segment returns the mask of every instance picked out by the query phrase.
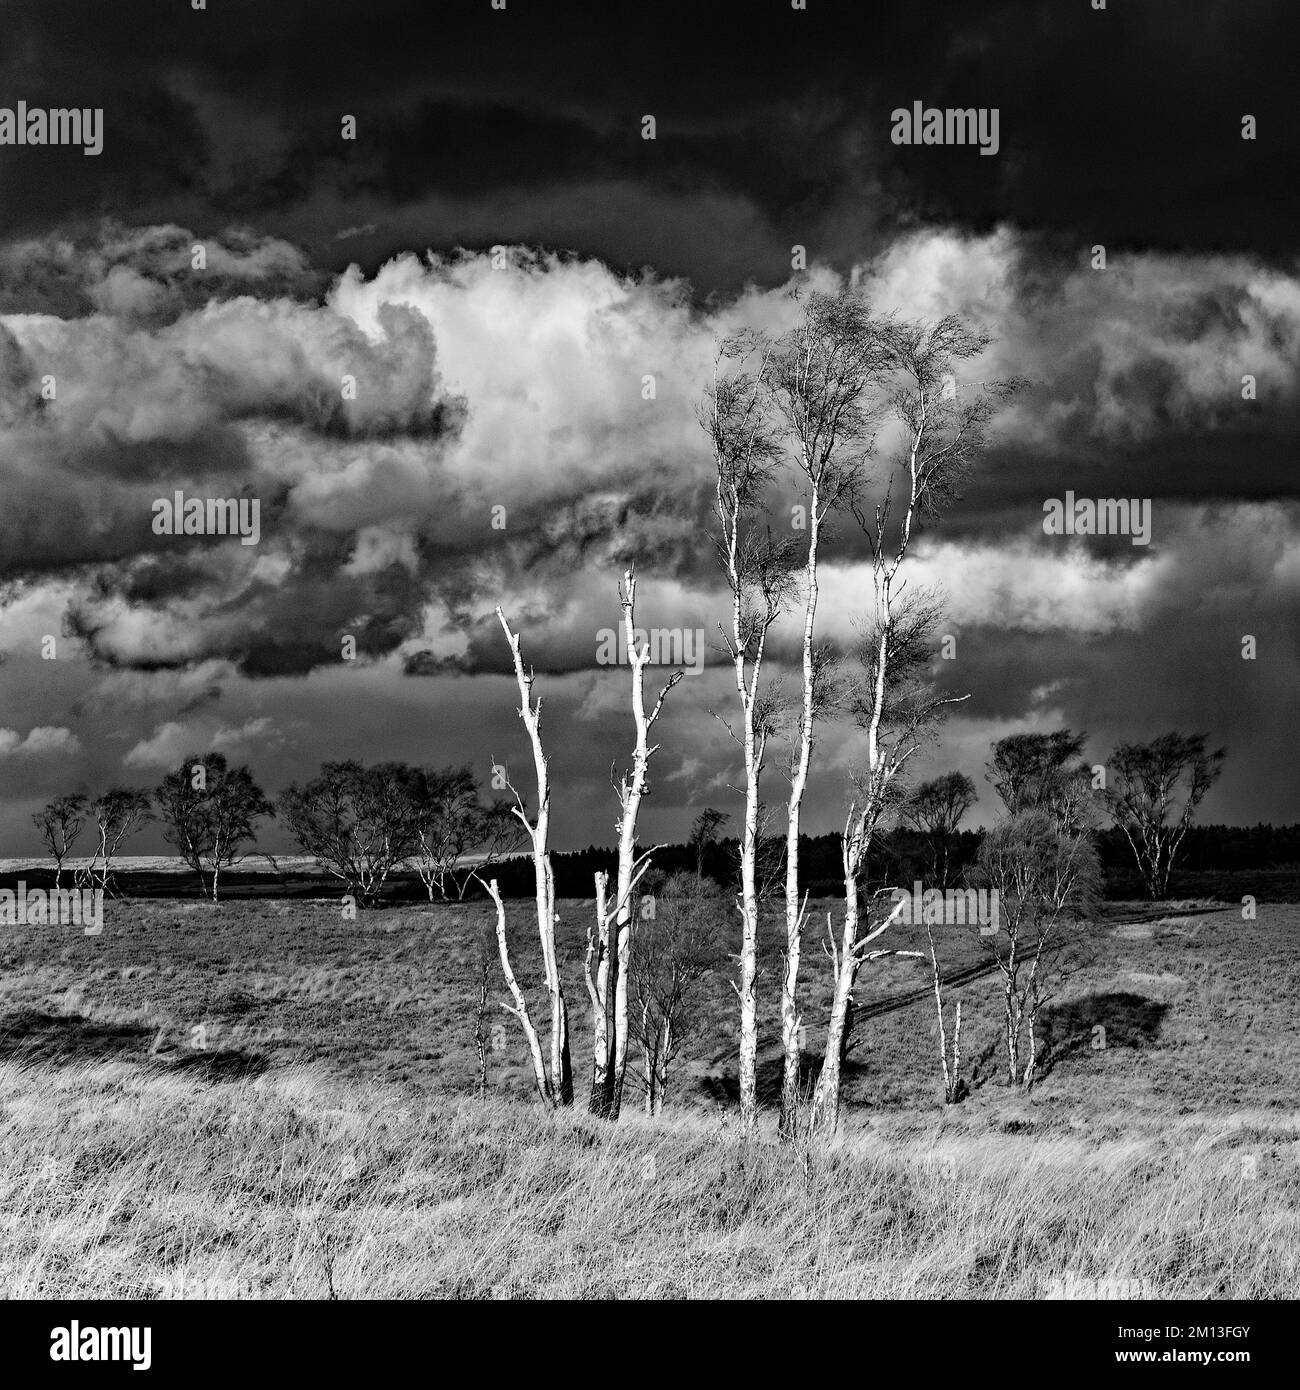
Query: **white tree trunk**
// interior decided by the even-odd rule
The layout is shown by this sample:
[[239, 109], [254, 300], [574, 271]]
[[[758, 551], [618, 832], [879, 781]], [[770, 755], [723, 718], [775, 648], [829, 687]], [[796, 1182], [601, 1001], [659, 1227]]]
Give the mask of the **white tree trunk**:
[[953, 1072], [952, 1101], [956, 1102], [959, 1097], [961, 1084], [960, 1077], [961, 1056], [960, 1049], [960, 1043], [962, 1008], [962, 1004], [959, 999], [956, 1006], [954, 1030], [952, 1074]]
[[[589, 1113], [604, 1116], [608, 1110], [611, 1051], [609, 1042], [611, 1021], [609, 1010], [610, 936], [612, 914], [607, 904], [608, 874], [602, 870], [595, 874], [596, 904], [596, 919], [594, 931], [589, 931], [586, 970], [587, 987], [591, 1003], [593, 1040], [592, 1071], [589, 1099]], [[595, 970], [593, 974], [590, 964], [593, 952], [596, 956]]]
[[732, 662], [742, 724], [739, 734], [728, 728], [742, 748], [746, 786], [744, 820], [739, 837], [741, 885], [737, 903], [742, 920], [737, 991], [740, 1010], [738, 1073], [741, 1128], [746, 1138], [756, 1133], [758, 1121], [756, 1074], [757, 1048], [756, 980], [759, 907], [756, 874], [759, 793], [768, 729], [759, 729], [759, 684], [767, 634], [782, 609], [782, 594], [780, 578], [774, 577], [774, 554], [751, 550], [749, 537], [744, 536], [745, 518], [753, 504], [747, 472], [755, 457], [751, 451], [764, 432], [759, 386], [765, 367], [761, 365], [741, 414], [745, 425], [734, 441], [745, 465], [737, 467], [737, 460], [715, 433], [717, 515], [721, 524], [721, 545], [732, 605], [730, 633], [723, 631]]
[[635, 889], [649, 865], [648, 855], [637, 855], [637, 825], [641, 803], [647, 791], [649, 761], [656, 749], [649, 744], [650, 731], [660, 715], [665, 697], [684, 675], [682, 671], [673, 672], [649, 714], [645, 702], [645, 669], [651, 659], [648, 644], [637, 645], [635, 618], [636, 578], [631, 567], [624, 573], [620, 603], [631, 672], [631, 704], [636, 733], [631, 772], [623, 776], [618, 790], [620, 805], [618, 852], [614, 904], [605, 903], [606, 875], [597, 875], [597, 924], [599, 935], [596, 975], [592, 987], [593, 1019], [593, 1069], [590, 1105], [591, 1112], [616, 1120], [620, 1114], [626, 1074], [628, 1042], [628, 999]]
[[662, 1023], [657, 1045], [656, 1066], [654, 1081], [652, 1114], [659, 1115], [662, 1111], [666, 1097], [669, 1060], [672, 1046], [671, 1029], [671, 1019], [665, 1018]]
[[945, 1104], [954, 1104], [958, 1098], [960, 1087], [960, 1054], [961, 1000], [957, 1001], [950, 1067], [942, 981], [933, 935], [927, 926], [932, 968], [932, 983], [935, 1000], [938, 1029], [939, 1051], [944, 1084], [944, 1094]]
[[486, 888], [496, 907], [496, 936], [500, 960], [507, 985], [514, 1000], [514, 1007], [504, 1006], [519, 1019], [529, 1048], [536, 1086], [543, 1101], [549, 1108], [555, 1105], [555, 1094], [547, 1073], [539, 1038], [529, 1013], [526, 998], [516, 979], [510, 962], [506, 933], [506, 912], [499, 892], [497, 880], [493, 879]]
[[805, 617], [802, 644], [802, 700], [798, 736], [798, 750], [792, 776], [787, 829], [785, 899], [786, 939], [781, 1001], [783, 1068], [779, 1133], [786, 1140], [793, 1138], [797, 1123], [801, 1061], [799, 1042], [800, 1019], [796, 997], [805, 912], [799, 896], [799, 843], [802, 802], [806, 789], [814, 739], [814, 675], [813, 648], [818, 589], [817, 573], [820, 499], [815, 477], [812, 484], [806, 576]]
[[834, 989], [823, 1061], [814, 1093], [810, 1123], [811, 1132], [832, 1133], [838, 1123], [841, 1081], [841, 1069], [848, 1011], [858, 965], [856, 946], [859, 915], [856, 876], [846, 872], [845, 916], [839, 946], [834, 958]]
[[[858, 935], [859, 920], [858, 879], [867, 853], [869, 835], [874, 826], [878, 803], [883, 797], [887, 784], [880, 751], [880, 730], [885, 692], [889, 630], [887, 622], [882, 628], [872, 670], [874, 690], [874, 713], [868, 729], [868, 780], [865, 804], [860, 811], [851, 807], [841, 839], [844, 889], [844, 923], [838, 952], [834, 959], [835, 987], [822, 1066], [814, 1096], [811, 1129], [821, 1132], [833, 1132], [838, 1124], [840, 1101], [841, 1065], [845, 1044], [849, 1003], [860, 962]], [[888, 577], [877, 564], [874, 572], [877, 612], [888, 616], [890, 587]]]
[[658, 718], [668, 692], [684, 677], [680, 669], [671, 675], [649, 715], [645, 706], [644, 673], [650, 659], [648, 644], [636, 649], [635, 605], [636, 581], [632, 567], [625, 572], [621, 602], [623, 620], [632, 672], [631, 701], [636, 737], [631, 778], [624, 777], [620, 791], [621, 808], [619, 834], [613, 1025], [613, 1053], [610, 1078], [609, 1116], [616, 1119], [620, 1113], [626, 1068], [628, 1040], [628, 988], [635, 887], [648, 865], [648, 859], [637, 860], [636, 833], [641, 802], [646, 794], [649, 761], [656, 749], [649, 744], [649, 732]]
[[522, 801], [516, 792], [516, 813], [529, 833], [534, 866], [536, 911], [546, 986], [550, 1000], [551, 1022], [550, 1051], [551, 1086], [558, 1106], [572, 1104], [573, 1092], [566, 1005], [557, 957], [554, 882], [549, 850], [550, 791], [548, 767], [540, 736], [541, 701], [533, 702], [531, 695], [533, 674], [524, 670], [518, 636], [512, 632], [499, 606], [496, 612], [511, 649], [516, 677], [521, 699], [520, 716], [528, 733], [533, 754], [537, 789], [536, 822], [530, 823], [522, 810]]
[[755, 739], [751, 712], [745, 727], [746, 793], [745, 816], [740, 861], [742, 886], [741, 897], [742, 933], [740, 960], [739, 1102], [742, 1132], [756, 1132], [758, 1121], [756, 1074], [757, 1038], [756, 994], [757, 958], [757, 937], [759, 909], [756, 881], [756, 845], [758, 822], [758, 777], [754, 755]]

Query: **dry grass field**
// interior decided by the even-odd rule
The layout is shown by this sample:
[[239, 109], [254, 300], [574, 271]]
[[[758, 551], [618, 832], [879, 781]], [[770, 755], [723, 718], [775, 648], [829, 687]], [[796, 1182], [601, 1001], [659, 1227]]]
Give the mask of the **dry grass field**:
[[[614, 1128], [577, 1113], [548, 1118], [532, 1100], [517, 1024], [500, 1010], [506, 1050], [489, 1054], [489, 1101], [477, 1101], [474, 1003], [483, 906], [390, 908], [344, 922], [334, 903], [246, 900], [217, 906], [191, 901], [110, 902], [98, 938], [71, 928], [7, 927], [0, 970], [0, 1289], [23, 1296], [901, 1296], [1049, 1297], [1115, 1282], [1153, 1296], [1290, 1297], [1300, 1270], [1300, 1039], [1292, 1010], [1300, 988], [1300, 908], [1262, 905], [1251, 923], [1235, 907], [1115, 905], [1073, 944], [1071, 971], [1045, 1021], [1046, 1074], [1027, 1096], [1004, 1086], [997, 1047], [998, 997], [975, 936], [944, 941], [945, 967], [972, 972], [960, 989], [972, 1094], [958, 1107], [942, 1106], [928, 973], [917, 960], [882, 961], [863, 974], [842, 1135], [812, 1152], [763, 1143], [742, 1145], [733, 1126], [735, 998], [725, 978], [711, 981], [702, 1030], [688, 1041], [661, 1120], [630, 1113]], [[580, 965], [589, 903], [561, 904], [579, 1090], [588, 1059]], [[765, 953], [763, 1089], [777, 1087], [775, 917]], [[809, 932], [806, 1017], [818, 1018], [827, 992], [826, 964]], [[513, 904], [511, 934], [519, 962], [536, 959], [528, 903]], [[924, 934], [902, 927], [892, 944], [915, 950]]]

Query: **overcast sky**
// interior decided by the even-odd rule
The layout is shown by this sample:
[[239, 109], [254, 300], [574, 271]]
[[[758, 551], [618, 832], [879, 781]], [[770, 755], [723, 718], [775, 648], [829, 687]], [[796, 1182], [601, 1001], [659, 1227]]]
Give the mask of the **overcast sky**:
[[[1300, 511], [1297, 459], [1300, 293], [1294, 184], [1300, 147], [1287, 93], [1295, 26], [1281, 0], [1199, 9], [1148, 0], [1027, 4], [617, 4], [467, 3], [153, 4], [20, 0], [3, 6], [0, 107], [103, 107], [103, 152], [0, 145], [0, 843], [8, 855], [37, 850], [29, 813], [61, 790], [153, 783], [191, 749], [213, 747], [251, 765], [270, 792], [338, 757], [528, 766], [494, 605], [502, 602], [539, 673], [560, 848], [610, 840], [616, 811], [608, 770], [631, 746], [626, 673], [597, 666], [598, 630], [615, 625], [620, 567], [637, 562], [643, 623], [715, 631], [725, 608], [709, 540], [710, 458], [694, 414], [725, 332], [792, 323], [791, 285], [855, 286], [879, 308], [922, 317], [960, 311], [997, 338], [970, 377], [1026, 376], [1032, 384], [994, 423], [991, 445], [965, 497], [915, 548], [916, 577], [943, 585], [957, 656], [937, 674], [969, 696], [920, 769], [981, 774], [991, 739], [1021, 729], [1085, 729], [1094, 762], [1122, 740], [1202, 730], [1230, 753], [1203, 820], [1300, 820], [1292, 731], [1299, 711]], [[669, 697], [643, 838], [679, 838], [705, 804], [735, 812], [739, 762], [715, 713], [730, 712], [729, 672], [716, 650]], [[260, 499], [259, 543], [153, 534], [153, 501], [184, 495]], [[1043, 503], [1066, 495], [1151, 499], [1152, 540], [1044, 536]], [[999, 151], [891, 144], [891, 111], [914, 104], [998, 109]], [[831, 546], [821, 609], [828, 638], [851, 642], [865, 592], [862, 550], [845, 531]], [[807, 804], [809, 830], [839, 828], [856, 735], [828, 727]], [[778, 755], [766, 794], [783, 799]]]

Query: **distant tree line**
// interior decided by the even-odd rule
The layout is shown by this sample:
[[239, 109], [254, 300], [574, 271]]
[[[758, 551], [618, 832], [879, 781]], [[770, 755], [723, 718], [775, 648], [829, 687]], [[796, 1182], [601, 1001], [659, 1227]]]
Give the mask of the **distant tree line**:
[[[422, 770], [402, 763], [327, 762], [315, 779], [288, 787], [275, 804], [266, 797], [248, 767], [231, 767], [223, 753], [190, 754], [150, 792], [116, 786], [94, 797], [75, 792], [54, 799], [32, 818], [54, 866], [56, 888], [79, 841], [88, 841], [89, 863], [80, 870], [78, 882], [108, 888], [123, 843], [153, 821], [197, 877], [202, 893], [218, 901], [223, 876], [254, 852], [259, 821], [279, 817], [301, 853], [310, 857], [363, 907], [373, 906], [395, 874], [416, 875], [430, 901], [460, 900], [486, 891], [476, 880], [475, 867], [492, 865], [505, 898], [530, 895], [534, 888], [532, 864], [516, 854], [526, 839], [508, 803], [483, 799], [469, 766]], [[896, 823], [879, 831], [875, 843], [876, 873], [884, 881], [946, 888], [965, 881], [978, 858], [983, 833], [960, 825], [976, 802], [975, 784], [955, 771], [918, 785], [898, 809]], [[1159, 895], [1175, 865], [1188, 872], [1294, 868], [1300, 864], [1300, 827], [1193, 825], [1189, 818], [1160, 884], [1151, 882]], [[727, 889], [734, 887], [738, 870], [738, 841], [718, 835], [730, 818], [712, 807], [698, 815], [687, 843], [657, 847], [654, 866], [663, 873], [691, 873]], [[842, 872], [840, 835], [799, 836], [799, 891], [818, 898], [839, 892]], [[617, 870], [617, 849], [593, 846], [551, 856], [558, 896], [588, 897], [594, 873]], [[1094, 839], [1103, 875], [1125, 876], [1143, 868], [1134, 835], [1117, 823], [1095, 828]], [[758, 845], [772, 883], [785, 879], [787, 845], [783, 836], [769, 836]], [[1000, 759], [1015, 761], [1016, 741], [1035, 736], [1012, 735]], [[1020, 797], [1014, 766], [1008, 794]]]
[[520, 837], [508, 807], [481, 799], [470, 767], [422, 769], [395, 761], [366, 766], [356, 761], [326, 762], [316, 778], [287, 787], [275, 803], [266, 796], [247, 766], [232, 767], [222, 752], [189, 753], [153, 790], [116, 787], [92, 798], [80, 792], [57, 797], [32, 818], [55, 865], [56, 889], [83, 831], [92, 834], [91, 856], [76, 875], [77, 886], [113, 887], [113, 865], [125, 840], [153, 821], [161, 825], [163, 837], [198, 878], [201, 893], [218, 902], [223, 875], [254, 853], [259, 823], [278, 816], [303, 854], [315, 859], [321, 871], [337, 879], [357, 908], [373, 907], [389, 878], [397, 869], [417, 874], [431, 901], [463, 899], [476, 867], [495, 861], [514, 847]]

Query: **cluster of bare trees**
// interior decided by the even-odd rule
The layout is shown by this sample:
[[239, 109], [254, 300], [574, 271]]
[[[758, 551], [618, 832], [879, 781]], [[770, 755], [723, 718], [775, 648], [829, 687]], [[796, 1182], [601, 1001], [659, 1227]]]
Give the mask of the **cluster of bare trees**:
[[[784, 948], [780, 998], [782, 1056], [780, 1135], [834, 1130], [859, 971], [894, 950], [877, 943], [901, 912], [897, 888], [867, 882], [873, 843], [890, 819], [913, 825], [929, 844], [931, 878], [945, 888], [955, 877], [951, 851], [958, 824], [976, 800], [971, 780], [954, 773], [908, 792], [909, 765], [959, 696], [938, 681], [936, 656], [943, 597], [908, 578], [917, 537], [955, 500], [985, 444], [992, 415], [1018, 382], [959, 382], [959, 372], [988, 348], [990, 336], [955, 316], [920, 323], [875, 313], [852, 291], [806, 296], [798, 325], [777, 337], [746, 329], [724, 342], [700, 414], [714, 464], [714, 540], [730, 603], [719, 629], [735, 692], [732, 712], [718, 715], [736, 745], [743, 778], [737, 849], [739, 1099], [742, 1129], [757, 1127], [758, 934], [772, 860], [783, 869]], [[1100, 881], [1094, 835], [1100, 810], [1109, 809], [1151, 868], [1149, 882], [1162, 888], [1190, 815], [1215, 775], [1221, 754], [1205, 754], [1203, 737], [1117, 750], [1114, 790], [1097, 796], [1080, 758], [1083, 739], [1063, 733], [1016, 736], [998, 743], [989, 772], [1007, 815], [985, 838], [973, 877], [1004, 899], [1002, 928], [987, 938], [1004, 992], [1009, 1078], [1027, 1085], [1035, 1068], [1033, 1033], [1066, 924], [1088, 911]], [[619, 806], [617, 873], [597, 875], [584, 975], [592, 1019], [591, 1112], [616, 1119], [622, 1102], [630, 1027], [642, 1047], [648, 1105], [660, 1104], [675, 1034], [656, 999], [691, 977], [690, 952], [636, 931], [636, 897], [655, 851], [638, 847], [637, 819], [647, 784], [651, 731], [680, 672], [646, 705], [645, 654], [634, 640], [635, 579], [629, 569], [620, 591], [631, 669], [632, 763], [614, 784]], [[828, 719], [854, 723], [861, 753], [847, 792], [841, 841], [842, 902], [826, 921], [832, 996], [810, 1105], [804, 1106], [800, 972], [809, 913], [798, 867], [803, 805], [818, 762], [818, 732]], [[500, 961], [534, 1061], [538, 1091], [554, 1106], [573, 1099], [566, 1009], [556, 950], [554, 891], [548, 848], [550, 789], [531, 670], [525, 669], [518, 636], [497, 610], [510, 648], [537, 775], [537, 816], [530, 822], [518, 793], [515, 814], [533, 843], [543, 972], [551, 1005], [550, 1072], [510, 960], [505, 907], [493, 882]], [[867, 601], [855, 650], [845, 651], [819, 634], [819, 567], [843, 530], [854, 538]], [[959, 1016], [949, 1045], [939, 956], [932, 936], [930, 950], [947, 1100], [961, 1094]], [[764, 778], [778, 746], [787, 783], [782, 838], [772, 834]], [[797, 689], [789, 692], [775, 676], [777, 646], [791, 625], [798, 631]], [[664, 959], [681, 960], [642, 1000], [640, 1021], [629, 1021], [629, 987]], [[1173, 765], [1192, 770], [1182, 816], [1166, 824], [1178, 777]], [[699, 864], [718, 824], [715, 813], [692, 828]], [[781, 515], [792, 488], [799, 502]]]
[[396, 762], [366, 766], [354, 761], [327, 763], [315, 779], [288, 787], [275, 804], [264, 794], [247, 766], [232, 767], [222, 752], [189, 753], [152, 791], [116, 787], [92, 799], [79, 792], [57, 797], [32, 818], [55, 864], [55, 885], [60, 887], [64, 867], [84, 830], [93, 828], [95, 843], [89, 863], [78, 870], [78, 883], [110, 888], [112, 864], [123, 841], [152, 821], [160, 822], [163, 836], [198, 878], [201, 892], [218, 902], [222, 875], [253, 852], [259, 821], [279, 815], [301, 850], [341, 883], [358, 907], [371, 906], [394, 869], [414, 869], [433, 899], [463, 898], [473, 873], [467, 862], [491, 863], [513, 849], [519, 838], [507, 805], [481, 801], [470, 768], [420, 769]]
[[[595, 914], [588, 930], [583, 976], [590, 1006], [593, 1046], [588, 1105], [591, 1113], [615, 1120], [620, 1115], [628, 1069], [633, 935], [640, 885], [650, 867], [653, 850], [642, 850], [636, 834], [640, 809], [649, 789], [649, 763], [657, 747], [649, 742], [667, 697], [683, 676], [681, 669], [672, 673], [651, 705], [647, 702], [645, 672], [651, 656], [646, 641], [637, 642], [635, 571], [629, 567], [618, 590], [631, 674], [632, 762], [613, 784], [618, 804], [616, 869], [612, 886], [607, 871], [595, 874]], [[538, 1092], [549, 1106], [572, 1105], [574, 1096], [567, 1009], [557, 951], [554, 882], [550, 853], [551, 783], [541, 732], [541, 699], [533, 695], [535, 672], [525, 666], [519, 639], [498, 607], [497, 614], [510, 649], [520, 700], [519, 714], [529, 738], [536, 782], [536, 816], [529, 819], [523, 794], [510, 783], [516, 802], [513, 812], [531, 844], [536, 888], [536, 915], [545, 985], [550, 1003], [549, 1073], [537, 1031], [511, 962], [505, 906], [495, 878], [485, 884], [497, 911], [497, 940], [502, 969], [513, 1000], [510, 1010], [518, 1018], [527, 1040]], [[666, 1016], [662, 1014], [662, 1000], [642, 1014], [647, 1022], [653, 1011], [664, 1029], [662, 1043], [652, 1047], [651, 1072], [661, 1096], [674, 1040], [672, 1021], [683, 1000], [679, 996]]]
[[231, 768], [223, 754], [216, 752], [191, 755], [151, 793], [143, 789], [115, 787], [93, 798], [79, 792], [57, 797], [31, 818], [55, 864], [55, 887], [61, 886], [63, 869], [84, 829], [92, 828], [95, 840], [89, 861], [77, 870], [76, 881], [80, 887], [97, 882], [107, 892], [113, 883], [112, 865], [124, 840], [157, 819], [162, 824], [164, 836], [199, 877], [201, 890], [217, 901], [222, 872], [244, 858], [255, 835], [255, 821], [275, 812], [246, 767]]
[[[921, 324], [875, 314], [856, 293], [808, 295], [797, 327], [775, 338], [748, 330], [723, 343], [713, 384], [699, 413], [715, 462], [715, 542], [730, 601], [720, 635], [734, 674], [736, 713], [721, 718], [741, 753], [744, 806], [739, 833], [739, 1085], [742, 1128], [757, 1128], [758, 946], [764, 831], [763, 778], [770, 752], [779, 741], [788, 749], [784, 871], [785, 956], [781, 987], [783, 1070], [780, 1133], [790, 1139], [798, 1130], [801, 1083], [799, 976], [808, 900], [800, 895], [799, 848], [803, 801], [815, 763], [818, 728], [827, 717], [850, 717], [861, 732], [864, 754], [853, 780], [842, 837], [843, 907], [839, 927], [827, 920], [833, 996], [809, 1123], [816, 1130], [834, 1129], [855, 983], [863, 964], [889, 951], [871, 948], [897, 914], [880, 902], [889, 890], [865, 893], [865, 869], [874, 835], [899, 802], [906, 766], [955, 697], [940, 691], [931, 673], [940, 598], [904, 581], [903, 568], [920, 529], [954, 498], [980, 449], [995, 405], [1013, 389], [1012, 383], [957, 385], [956, 372], [988, 346], [990, 338], [954, 317]], [[611, 1118], [618, 1116], [626, 1072], [634, 897], [654, 852], [637, 847], [637, 817], [647, 786], [651, 731], [680, 673], [671, 677], [647, 713], [643, 676], [647, 658], [634, 639], [635, 579], [629, 570], [620, 592], [632, 675], [633, 763], [617, 783], [619, 846], [615, 883], [599, 874], [585, 973], [595, 1039], [589, 1108]], [[530, 822], [517, 793], [516, 816], [531, 838], [536, 869], [538, 926], [551, 1014], [551, 1073], [509, 957], [505, 907], [493, 882], [501, 963], [533, 1058], [538, 1090], [550, 1104], [568, 1104], [572, 1093], [565, 1005], [557, 961], [548, 841], [550, 787], [540, 734], [540, 711], [515, 633], [497, 610], [511, 652], [537, 775], [537, 818]], [[847, 659], [818, 637], [819, 565], [836, 522], [855, 522], [871, 582], [859, 649]], [[772, 632], [788, 613], [801, 628], [798, 694], [788, 700], [770, 674]], [[786, 527], [772, 515], [774, 498], [792, 482], [800, 498]], [[648, 1060], [670, 1051], [671, 1031]]]
[[95, 841], [90, 859], [76, 873], [77, 887], [88, 887], [97, 882], [102, 891], [110, 891], [112, 863], [123, 840], [143, 827], [153, 815], [149, 793], [130, 788], [114, 787], [92, 798], [80, 792], [59, 796], [31, 817], [55, 864], [55, 888], [61, 887], [63, 869], [84, 829], [91, 826]]
[[[1002, 996], [1007, 1080], [1013, 1085], [1029, 1088], [1038, 1075], [1038, 1018], [1076, 960], [1074, 925], [1093, 916], [1101, 893], [1101, 870], [1095, 837], [1106, 814], [1125, 832], [1152, 898], [1165, 894], [1170, 869], [1196, 808], [1221, 771], [1225, 750], [1207, 752], [1205, 735], [1165, 734], [1145, 744], [1121, 743], [1107, 764], [1090, 767], [1083, 756], [1085, 736], [1066, 730], [1014, 734], [995, 742], [986, 775], [1003, 805], [1004, 815], [984, 833], [968, 881], [998, 896], [995, 929], [981, 931], [980, 942], [996, 970]], [[974, 785], [960, 774], [950, 774], [917, 788], [904, 810], [904, 817], [930, 835], [935, 880], [946, 887], [946, 851], [974, 797]], [[954, 1021], [953, 1055], [948, 1054], [943, 976], [933, 934], [927, 922], [946, 1101], [960, 1100], [960, 1005]]]
[[723, 894], [717, 883], [698, 874], [677, 873], [655, 888], [656, 913], [637, 922], [635, 949], [629, 968], [633, 1004], [631, 1033], [641, 1052], [644, 1107], [646, 1114], [659, 1114], [667, 1097], [670, 1067], [688, 1033], [697, 1025], [705, 999], [701, 986], [725, 961]]
[[[982, 446], [993, 410], [1015, 387], [1009, 382], [958, 386], [957, 371], [987, 348], [990, 338], [953, 315], [928, 324], [874, 314], [856, 294], [809, 295], [800, 325], [778, 339], [745, 332], [723, 345], [719, 367], [702, 416], [714, 453], [719, 550], [731, 598], [731, 621], [722, 634], [735, 671], [739, 719], [727, 724], [743, 753], [745, 808], [740, 845], [740, 1103], [743, 1128], [757, 1125], [757, 948], [759, 897], [756, 872], [762, 780], [770, 744], [783, 735], [789, 751], [785, 877], [785, 953], [781, 995], [783, 1074], [780, 1133], [790, 1139], [798, 1130], [801, 1078], [799, 975], [808, 904], [800, 898], [798, 858], [802, 805], [816, 751], [818, 725], [829, 716], [851, 717], [863, 735], [864, 756], [854, 775], [842, 833], [843, 907], [839, 926], [827, 921], [833, 995], [808, 1124], [815, 1130], [833, 1130], [838, 1120], [842, 1061], [851, 1023], [854, 987], [863, 964], [890, 951], [871, 947], [896, 918], [888, 889], [865, 893], [865, 869], [874, 836], [899, 803], [907, 765], [956, 697], [943, 693], [932, 676], [933, 644], [941, 611], [940, 596], [905, 582], [903, 569], [923, 523], [935, 519], [957, 494]], [[834, 525], [849, 518], [857, 526], [871, 583], [859, 649], [846, 659], [817, 637], [818, 566]], [[789, 705], [764, 672], [770, 633], [789, 608], [801, 619], [800, 689]], [[787, 474], [799, 488], [797, 540], [773, 534], [769, 497]]]
[[1207, 734], [1184, 735], [1170, 731], [1147, 744], [1125, 743], [1116, 748], [1109, 763], [1111, 781], [1104, 794], [1107, 807], [1130, 845], [1150, 897], [1155, 901], [1167, 895], [1170, 874], [1196, 809], [1222, 771], [1227, 749], [1207, 750]]
[[996, 742], [987, 774], [1003, 803], [1006, 814], [982, 837], [975, 878], [998, 894], [999, 920], [997, 932], [983, 938], [996, 966], [1002, 990], [1008, 1082], [1027, 1087], [1035, 1077], [1038, 1015], [1064, 974], [1070, 924], [1091, 917], [1100, 894], [1101, 874], [1095, 840], [1100, 808], [1092, 786], [1091, 771], [1080, 756], [1084, 737], [1065, 731], [1013, 735]]
[[480, 866], [494, 862], [517, 847], [519, 836], [506, 804], [481, 801], [470, 767], [423, 769], [394, 761], [368, 765], [351, 760], [325, 763], [316, 779], [284, 789], [275, 808], [302, 853], [312, 856], [360, 908], [374, 904], [393, 872], [412, 869], [419, 875], [430, 901], [462, 899], [475, 874], [470, 857]]

